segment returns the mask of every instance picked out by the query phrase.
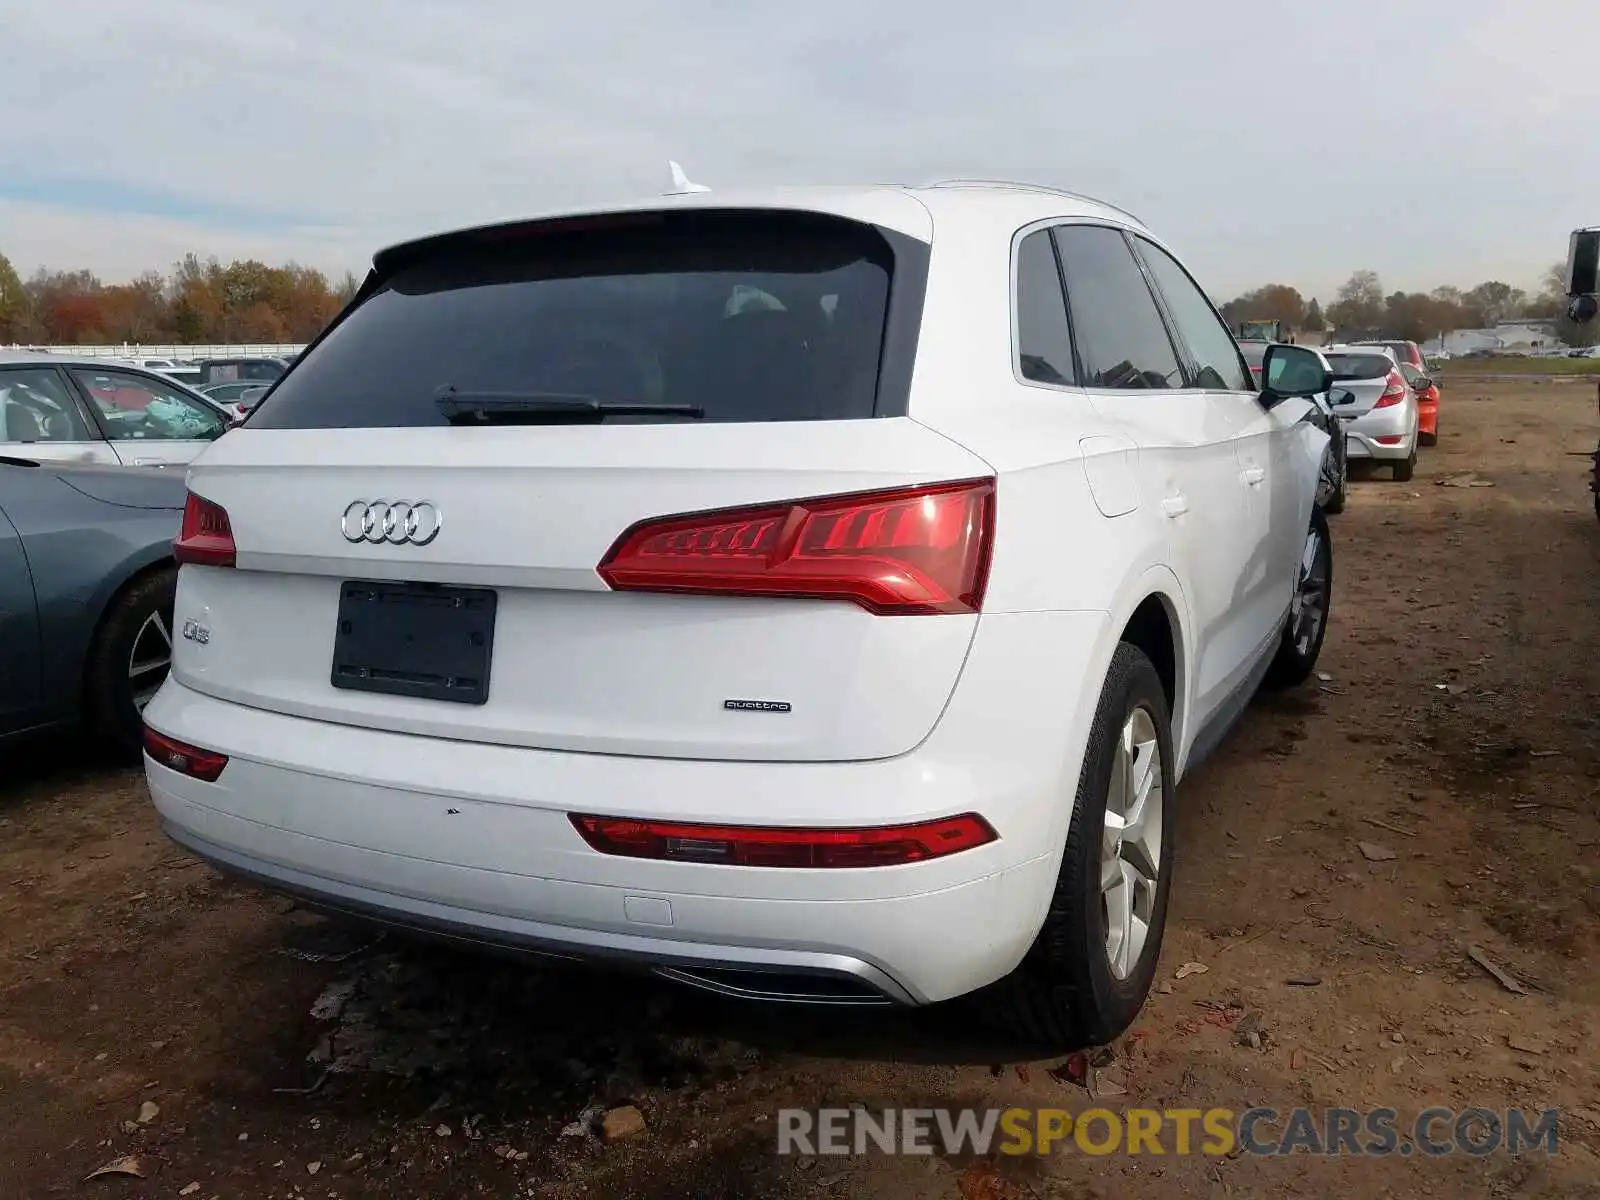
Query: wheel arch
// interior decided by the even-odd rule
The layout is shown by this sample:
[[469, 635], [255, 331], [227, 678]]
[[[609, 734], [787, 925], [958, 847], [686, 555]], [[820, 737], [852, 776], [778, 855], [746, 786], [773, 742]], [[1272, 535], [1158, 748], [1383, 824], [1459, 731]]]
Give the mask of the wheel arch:
[[96, 615], [79, 647], [79, 669], [77, 687], [77, 704], [80, 713], [86, 711], [93, 651], [118, 601], [145, 580], [162, 571], [174, 569], [177, 564], [167, 548], [132, 556], [122, 564], [121, 571], [108, 573], [87, 607]]
[[1128, 579], [1110, 610], [1112, 636], [1101, 657], [1107, 670], [1117, 643], [1127, 641], [1145, 651], [1162, 680], [1169, 707], [1176, 770], [1180, 776], [1187, 751], [1192, 720], [1192, 678], [1196, 637], [1187, 601], [1176, 575], [1166, 566], [1152, 566]]

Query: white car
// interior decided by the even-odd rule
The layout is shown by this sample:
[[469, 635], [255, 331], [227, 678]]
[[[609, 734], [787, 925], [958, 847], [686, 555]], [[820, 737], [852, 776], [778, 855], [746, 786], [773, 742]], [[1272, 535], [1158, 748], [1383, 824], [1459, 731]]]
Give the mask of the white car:
[[1172, 253], [1127, 212], [1076, 195], [1022, 185], [951, 185], [693, 195], [432, 237], [378, 253], [373, 284], [242, 425], [193, 464], [181, 537], [172, 675], [146, 710], [148, 784], [169, 835], [209, 862], [332, 911], [476, 943], [638, 967], [724, 994], [812, 1002], [928, 1004], [984, 989], [991, 1014], [1044, 1037], [1106, 1039], [1134, 1018], [1155, 971], [1173, 872], [1175, 785], [1237, 719], [1259, 683], [1294, 684], [1313, 670], [1330, 612], [1331, 547], [1313, 500], [1325, 441], [1305, 401], [1331, 383], [1315, 351], [1274, 346], [1268, 369], [1279, 390], [1259, 393], [1224, 322]]
[[1326, 346], [1324, 353], [1333, 373], [1333, 409], [1345, 426], [1347, 460], [1389, 465], [1396, 481], [1409, 481], [1413, 475], [1419, 452], [1420, 412], [1418, 397], [1390, 348], [1372, 344]]

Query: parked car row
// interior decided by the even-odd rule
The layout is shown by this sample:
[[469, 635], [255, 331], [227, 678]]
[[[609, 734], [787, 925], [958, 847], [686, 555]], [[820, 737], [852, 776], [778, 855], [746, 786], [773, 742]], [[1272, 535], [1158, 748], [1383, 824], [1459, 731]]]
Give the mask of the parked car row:
[[[1349, 461], [1388, 466], [1397, 481], [1412, 479], [1420, 447], [1435, 445], [1439, 434], [1440, 388], [1425, 364], [1420, 348], [1414, 342], [1396, 340], [1332, 344], [1320, 350], [1332, 374], [1333, 388], [1318, 402], [1337, 418], [1343, 434], [1330, 449], [1330, 459], [1341, 455], [1340, 480]], [[1267, 343], [1246, 342], [1240, 345], [1259, 381]], [[1338, 513], [1343, 499], [1342, 485], [1328, 510]]]
[[1428, 373], [1418, 344], [1408, 341], [1382, 341], [1331, 345], [1323, 349], [1335, 379], [1334, 407], [1344, 425], [1349, 459], [1390, 467], [1395, 481], [1409, 481], [1413, 476], [1420, 446], [1436, 444], [1438, 438], [1440, 393], [1437, 383]]

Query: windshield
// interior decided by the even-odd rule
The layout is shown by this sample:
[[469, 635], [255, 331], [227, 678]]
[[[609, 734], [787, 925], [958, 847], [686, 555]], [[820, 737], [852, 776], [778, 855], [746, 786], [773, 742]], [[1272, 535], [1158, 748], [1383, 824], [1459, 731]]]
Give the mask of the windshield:
[[[785, 421], [873, 417], [894, 253], [871, 226], [831, 217], [784, 213], [670, 215], [647, 223], [541, 233], [537, 226], [488, 250], [446, 241], [429, 256], [399, 269], [289, 372], [251, 416], [251, 428], [347, 428], [445, 425], [434, 396], [446, 384], [463, 393], [547, 393], [586, 397], [605, 403], [693, 406], [709, 421]], [[620, 422], [665, 422], [684, 418], [661, 412], [618, 416]]]

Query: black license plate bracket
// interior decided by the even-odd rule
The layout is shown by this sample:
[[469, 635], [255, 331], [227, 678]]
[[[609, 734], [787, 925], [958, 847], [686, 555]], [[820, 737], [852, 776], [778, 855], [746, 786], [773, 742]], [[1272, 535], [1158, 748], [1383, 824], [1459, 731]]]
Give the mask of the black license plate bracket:
[[487, 703], [497, 602], [495, 590], [385, 581], [346, 581], [341, 584], [330, 683], [337, 688], [477, 705]]

